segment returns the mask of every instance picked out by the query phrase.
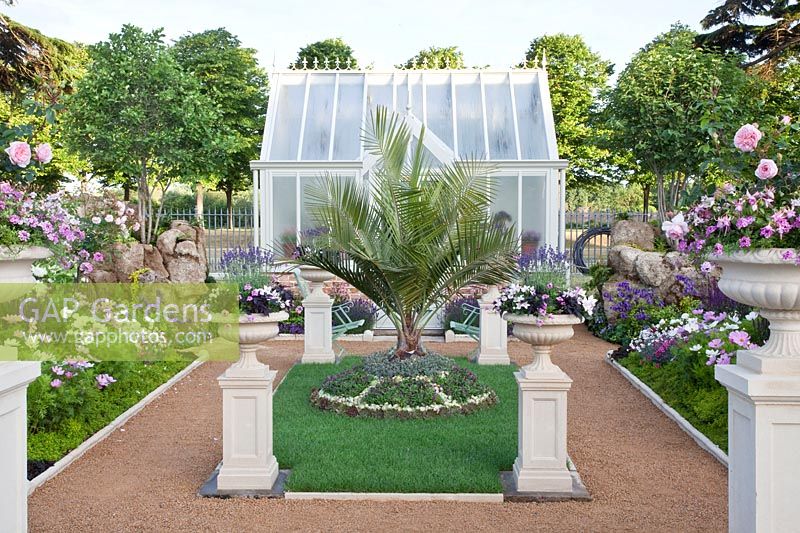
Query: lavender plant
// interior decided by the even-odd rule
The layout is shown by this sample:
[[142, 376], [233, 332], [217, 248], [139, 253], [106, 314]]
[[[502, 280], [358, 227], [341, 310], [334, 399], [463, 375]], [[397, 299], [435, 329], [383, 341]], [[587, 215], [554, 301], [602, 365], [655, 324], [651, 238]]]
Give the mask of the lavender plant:
[[555, 287], [565, 289], [568, 285], [568, 279], [570, 267], [568, 252], [561, 252], [549, 245], [544, 245], [529, 253], [523, 253], [518, 259], [518, 265], [520, 273], [520, 284], [544, 287], [549, 284]]
[[271, 251], [253, 246], [246, 248], [237, 248], [229, 250], [223, 253], [220, 262], [221, 269], [227, 282], [238, 283], [241, 288], [248, 283], [253, 286], [262, 286], [270, 283], [272, 279], [271, 269], [273, 265], [274, 255]]

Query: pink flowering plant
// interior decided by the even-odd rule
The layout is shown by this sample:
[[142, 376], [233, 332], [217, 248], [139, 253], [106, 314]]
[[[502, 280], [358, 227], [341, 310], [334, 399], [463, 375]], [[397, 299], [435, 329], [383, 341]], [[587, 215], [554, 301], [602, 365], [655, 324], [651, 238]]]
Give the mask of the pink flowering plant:
[[577, 287], [566, 290], [560, 289], [550, 283], [541, 287], [536, 287], [529, 285], [512, 284], [502, 290], [499, 297], [494, 303], [494, 308], [497, 312], [520, 315], [533, 315], [539, 318], [539, 325], [544, 324], [547, 319], [557, 314], [570, 314], [581, 318], [592, 317], [597, 300], [593, 295], [588, 294], [583, 288]]
[[[31, 100], [25, 100], [27, 116], [32, 122], [12, 125], [6, 122], [0, 122], [0, 177], [0, 181], [9, 181], [16, 184], [28, 184], [33, 182], [40, 173], [46, 172], [46, 167], [53, 159], [54, 153], [50, 144], [42, 141], [36, 131], [55, 124], [56, 111], [61, 109], [62, 105], [44, 106]], [[40, 127], [35, 126], [34, 122], [38, 122]]]
[[[731, 143], [734, 148], [732, 158], [720, 158], [719, 165], [732, 178], [701, 197], [686, 213], [679, 213], [662, 225], [666, 235], [676, 242], [679, 250], [694, 253], [710, 253], [715, 256], [740, 250], [767, 248], [785, 249], [783, 256], [785, 260], [800, 263], [800, 170], [790, 157], [796, 153], [800, 154], [800, 128], [786, 116], [767, 128], [763, 128], [757, 124], [745, 124], [734, 135]], [[721, 144], [725, 142], [715, 135], [714, 139]]]

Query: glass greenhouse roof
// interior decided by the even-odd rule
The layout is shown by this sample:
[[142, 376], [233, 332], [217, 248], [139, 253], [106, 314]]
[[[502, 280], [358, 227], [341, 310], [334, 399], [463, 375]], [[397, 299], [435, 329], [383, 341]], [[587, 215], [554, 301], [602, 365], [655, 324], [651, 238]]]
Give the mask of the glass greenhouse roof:
[[437, 158], [472, 157], [501, 162], [505, 161], [554, 160], [558, 158], [546, 73], [541, 69], [500, 71], [478, 70], [413, 70], [392, 72], [293, 70], [274, 73], [271, 78], [271, 93], [261, 161], [362, 161], [364, 157], [360, 136], [368, 115], [379, 105], [407, 115], [407, 121], [415, 135], [425, 125], [425, 145]]

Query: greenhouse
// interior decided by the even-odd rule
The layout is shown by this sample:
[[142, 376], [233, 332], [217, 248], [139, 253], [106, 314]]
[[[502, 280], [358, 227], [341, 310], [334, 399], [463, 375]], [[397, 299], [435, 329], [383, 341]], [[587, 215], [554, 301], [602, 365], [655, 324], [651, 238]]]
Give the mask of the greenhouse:
[[496, 184], [492, 215], [500, 222], [516, 228], [525, 252], [544, 244], [564, 248], [564, 172], [568, 161], [559, 159], [546, 71], [542, 68], [505, 70], [401, 70], [388, 72], [344, 70], [287, 70], [273, 73], [262, 149], [259, 160], [251, 162], [254, 183], [255, 244], [264, 246], [315, 226], [305, 203], [308, 188], [322, 176], [334, 175], [368, 180], [377, 158], [364, 151], [360, 136], [369, 115], [378, 106], [384, 106], [403, 116], [415, 137], [424, 129], [423, 144], [433, 164], [461, 158], [477, 158], [491, 163]]

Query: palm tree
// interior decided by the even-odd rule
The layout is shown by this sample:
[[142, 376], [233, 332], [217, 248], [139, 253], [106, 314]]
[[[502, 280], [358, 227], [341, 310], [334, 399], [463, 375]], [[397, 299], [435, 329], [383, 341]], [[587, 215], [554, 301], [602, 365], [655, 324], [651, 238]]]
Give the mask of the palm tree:
[[358, 180], [328, 177], [309, 193], [309, 208], [318, 225], [329, 230], [310, 237], [302, 237], [294, 263], [319, 267], [337, 276], [357, 289], [377, 304], [396, 328], [398, 336], [396, 357], [425, 355], [420, 335], [427, 323], [448, 300], [469, 284], [504, 284], [515, 277], [517, 242], [514, 230], [493, 222], [490, 216], [492, 193], [489, 167], [478, 161], [462, 160], [439, 167], [431, 166], [422, 144], [424, 129], [411, 150], [412, 135], [403, 118], [379, 107], [371, 117], [363, 138], [366, 150], [380, 158], [368, 183]]

